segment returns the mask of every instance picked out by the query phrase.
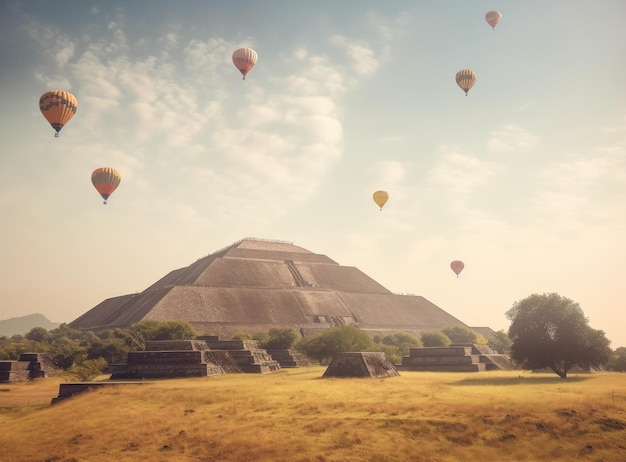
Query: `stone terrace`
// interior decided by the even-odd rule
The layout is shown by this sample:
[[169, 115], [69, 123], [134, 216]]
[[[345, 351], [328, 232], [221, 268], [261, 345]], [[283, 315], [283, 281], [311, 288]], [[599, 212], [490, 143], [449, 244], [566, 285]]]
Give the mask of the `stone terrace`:
[[[205, 342], [196, 340], [183, 340], [171, 341], [146, 341], [146, 350], [129, 352], [126, 364], [113, 364], [111, 379], [184, 377], [189, 376], [203, 376], [220, 375], [225, 373], [224, 368], [214, 362], [218, 358], [210, 352]], [[227, 362], [232, 370], [232, 361], [228, 358], [222, 358], [221, 362]]]

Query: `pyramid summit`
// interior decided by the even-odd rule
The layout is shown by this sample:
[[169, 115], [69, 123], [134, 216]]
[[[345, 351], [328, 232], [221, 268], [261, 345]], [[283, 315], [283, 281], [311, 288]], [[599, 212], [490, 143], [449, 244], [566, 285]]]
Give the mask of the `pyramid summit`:
[[188, 322], [198, 333], [229, 338], [238, 333], [266, 333], [272, 328], [291, 328], [305, 336], [314, 334], [326, 328], [344, 325], [353, 325], [374, 335], [402, 331], [418, 335], [426, 331], [439, 330], [448, 327], [469, 327], [423, 297], [394, 294], [355, 267], [342, 266], [325, 255], [317, 254], [289, 242], [254, 238], [244, 238], [189, 265], [172, 271], [140, 293], [120, 296], [106, 299], [69, 324], [73, 328], [96, 330], [112, 328], [124, 328], [143, 320]]

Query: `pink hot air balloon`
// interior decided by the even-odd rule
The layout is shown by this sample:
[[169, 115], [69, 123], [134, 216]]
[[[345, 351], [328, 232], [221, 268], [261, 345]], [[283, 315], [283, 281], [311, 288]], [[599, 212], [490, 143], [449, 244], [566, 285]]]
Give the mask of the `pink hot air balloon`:
[[257, 53], [253, 49], [249, 48], [239, 48], [233, 52], [232, 59], [235, 66], [242, 74], [244, 81], [248, 72], [253, 68], [257, 61]]
[[495, 10], [491, 10], [486, 13], [485, 18], [486, 22], [495, 30], [496, 25], [501, 21], [502, 15], [499, 11]]
[[458, 276], [464, 268], [464, 263], [461, 261], [456, 260], [451, 262], [450, 266], [453, 272]]

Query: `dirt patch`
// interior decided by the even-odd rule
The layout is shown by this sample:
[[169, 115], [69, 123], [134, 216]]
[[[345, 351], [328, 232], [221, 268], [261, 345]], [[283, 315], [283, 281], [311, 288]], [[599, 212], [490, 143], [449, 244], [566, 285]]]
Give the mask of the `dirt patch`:
[[622, 430], [626, 429], [626, 422], [618, 419], [606, 418], [602, 418], [604, 419], [599, 419], [594, 422], [601, 426], [603, 430], [607, 431], [618, 430]]

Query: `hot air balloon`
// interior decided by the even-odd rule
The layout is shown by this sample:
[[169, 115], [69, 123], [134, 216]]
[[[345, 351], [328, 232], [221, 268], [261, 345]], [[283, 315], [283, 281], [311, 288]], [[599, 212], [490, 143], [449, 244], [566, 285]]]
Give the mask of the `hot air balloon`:
[[486, 22], [495, 30], [496, 25], [501, 21], [502, 15], [499, 11], [495, 10], [491, 10], [486, 13], [485, 18]]
[[93, 184], [96, 189], [104, 199], [104, 204], [107, 204], [107, 199], [114, 191], [118, 186], [121, 180], [121, 175], [116, 169], [109, 167], [102, 167], [93, 171], [91, 178]]
[[466, 97], [468, 92], [473, 86], [476, 83], [477, 77], [476, 73], [470, 69], [464, 69], [457, 72], [455, 80], [458, 86], [465, 91]]
[[39, 105], [41, 111], [43, 115], [55, 130], [55, 137], [58, 137], [60, 131], [69, 120], [73, 117], [76, 112], [78, 104], [76, 98], [69, 92], [62, 90], [53, 90], [43, 94], [40, 98]]
[[375, 203], [379, 206], [381, 211], [382, 211], [383, 206], [385, 205], [389, 198], [388, 192], [380, 190], [382, 191], [377, 191], [373, 193], [373, 199]]
[[253, 68], [257, 61], [257, 53], [253, 49], [249, 48], [239, 48], [233, 52], [232, 59], [235, 66], [241, 73], [243, 76], [244, 81], [248, 72]]
[[450, 266], [452, 270], [457, 276], [457, 279], [460, 272], [463, 271], [464, 267], [464, 263], [461, 261], [456, 260], [451, 262]]

